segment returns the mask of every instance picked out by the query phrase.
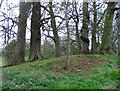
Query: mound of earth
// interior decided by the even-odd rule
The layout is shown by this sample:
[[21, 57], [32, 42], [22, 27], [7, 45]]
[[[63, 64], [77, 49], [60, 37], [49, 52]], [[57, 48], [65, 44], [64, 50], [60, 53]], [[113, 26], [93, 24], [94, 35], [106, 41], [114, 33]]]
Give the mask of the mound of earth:
[[99, 65], [103, 63], [107, 63], [109, 61], [107, 60], [97, 56], [90, 55], [88, 56], [84, 55], [80, 55], [78, 56], [74, 56], [70, 57], [70, 63], [68, 67], [67, 64], [67, 58], [66, 57], [60, 58], [56, 64], [48, 69], [50, 72], [58, 73], [65, 72], [73, 72], [77, 73], [80, 72], [84, 72], [88, 71], [92, 68], [94, 68]]

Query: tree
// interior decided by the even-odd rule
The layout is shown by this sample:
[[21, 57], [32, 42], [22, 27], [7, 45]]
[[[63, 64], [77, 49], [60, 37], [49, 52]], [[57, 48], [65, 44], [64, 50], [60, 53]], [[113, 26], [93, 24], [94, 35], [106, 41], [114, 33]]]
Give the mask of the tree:
[[96, 53], [96, 35], [97, 23], [97, 14], [96, 5], [97, 7], [96, 2], [93, 2], [94, 16], [93, 14], [94, 17], [93, 22], [94, 20], [92, 31], [92, 47], [91, 51], [92, 53]]
[[83, 50], [82, 48], [84, 54], [85, 53], [89, 53], [89, 42], [88, 35], [89, 31], [88, 27], [89, 21], [89, 17], [88, 6], [88, 2], [83, 2], [83, 25], [81, 31], [81, 36], [82, 44]]
[[15, 64], [19, 64], [25, 62], [25, 39], [26, 29], [27, 23], [28, 13], [30, 9], [30, 3], [20, 2], [20, 9], [19, 22], [18, 26], [17, 41], [15, 51], [15, 58], [14, 56], [15, 59], [14, 60]]
[[5, 0], [1, 0], [0, 3], [0, 9], [2, 5], [2, 2]]
[[117, 24], [117, 38], [116, 36], [117, 44], [116, 42], [117, 50], [117, 54], [120, 55], [120, 38], [119, 40], [120, 32], [120, 0], [118, 2], [118, 8], [115, 19], [116, 19], [116, 24], [117, 22], [116, 26]]
[[54, 35], [53, 39], [55, 43], [55, 51], [56, 57], [62, 56], [61, 55], [60, 44], [59, 40], [58, 31], [56, 24], [55, 16], [52, 8], [53, 8], [52, 2], [53, 1], [49, 2], [49, 6], [51, 19], [51, 26], [53, 30], [53, 35]]
[[82, 49], [81, 51], [81, 44], [80, 35], [78, 27], [79, 25], [78, 26], [79, 22], [79, 15], [77, 9], [77, 3], [75, 1], [75, 11], [76, 15], [74, 20], [76, 29], [76, 38], [78, 46], [78, 51], [79, 49], [78, 53], [81, 53]]
[[32, 11], [31, 24], [31, 31], [30, 46], [30, 53], [29, 57], [30, 61], [34, 61], [39, 59], [40, 57], [41, 59], [41, 33], [40, 26], [41, 28], [40, 24], [41, 14], [40, 2], [34, 2], [32, 3], [33, 5]]
[[113, 21], [114, 11], [116, 3], [117, 2], [109, 2], [106, 10], [107, 11], [105, 19], [104, 28], [102, 39], [102, 42], [101, 49], [103, 53], [104, 51], [108, 53], [110, 53], [111, 49], [111, 33], [113, 26], [112, 28]]
[[68, 15], [68, 4], [69, 0], [66, 1], [65, 16], [66, 18], [66, 23], [67, 35], [67, 66], [66, 66], [68, 69], [70, 62], [70, 35], [69, 28]]

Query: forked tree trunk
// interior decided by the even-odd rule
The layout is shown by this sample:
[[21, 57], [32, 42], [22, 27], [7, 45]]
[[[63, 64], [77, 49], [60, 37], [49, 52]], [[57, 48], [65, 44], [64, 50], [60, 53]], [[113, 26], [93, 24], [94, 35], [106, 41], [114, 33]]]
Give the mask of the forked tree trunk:
[[55, 45], [55, 53], [56, 57], [62, 56], [61, 55], [60, 44], [59, 40], [58, 31], [56, 24], [55, 16], [52, 8], [53, 8], [52, 3], [52, 1], [50, 1], [49, 4], [50, 13], [51, 19], [51, 26], [53, 30], [53, 33], [54, 37], [53, 37]]

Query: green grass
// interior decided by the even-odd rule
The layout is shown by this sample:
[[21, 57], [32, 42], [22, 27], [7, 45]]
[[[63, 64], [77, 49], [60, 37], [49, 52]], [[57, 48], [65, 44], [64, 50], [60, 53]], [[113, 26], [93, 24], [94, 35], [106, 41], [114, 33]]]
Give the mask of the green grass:
[[0, 66], [2, 66], [2, 57], [0, 57]]
[[12, 66], [14, 67], [0, 68], [2, 69], [3, 77], [3, 81], [2, 88], [5, 89], [29, 89], [27, 88], [36, 89], [112, 89], [116, 88], [118, 82], [119, 82], [118, 78], [119, 80], [117, 65], [115, 64], [117, 61], [116, 57], [112, 56], [110, 56], [96, 55], [98, 56], [106, 58], [112, 62], [112, 63], [101, 64], [95, 68], [91, 68], [90, 73], [79, 72], [79, 73], [65, 72], [57, 74], [56, 74], [52, 72], [48, 71], [48, 68], [53, 66], [59, 59], [60, 58], [54, 58], [41, 61], [34, 62], [22, 64], [23, 65]]
[[0, 55], [0, 66], [1, 68], [4, 64], [4, 61], [2, 57]]
[[5, 60], [0, 56], [0, 67], [7, 65], [6, 64]]
[[104, 55], [98, 55], [100, 56], [109, 60], [109, 61], [113, 63], [117, 63], [118, 61], [118, 56], [116, 55], [117, 56], [111, 55], [106, 54]]

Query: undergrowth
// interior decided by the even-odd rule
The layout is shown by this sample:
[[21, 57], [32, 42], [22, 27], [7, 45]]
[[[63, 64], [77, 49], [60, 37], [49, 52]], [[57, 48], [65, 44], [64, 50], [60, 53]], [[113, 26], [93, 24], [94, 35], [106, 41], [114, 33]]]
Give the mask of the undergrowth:
[[90, 69], [89, 73], [82, 72], [76, 73], [78, 74], [71, 72], [64, 72], [57, 74], [48, 70], [48, 68], [53, 66], [59, 59], [60, 58], [53, 58], [48, 60], [33, 62], [20, 65], [11, 67], [4, 68], [0, 68], [2, 69], [3, 81], [1, 88], [9, 90], [10, 89], [116, 89], [117, 87], [119, 88], [118, 84], [120, 78], [119, 78], [117, 65], [115, 63], [117, 62], [117, 58], [115, 57], [99, 55], [96, 56], [98, 56], [106, 58], [111, 61], [109, 62], [111, 63], [101, 64], [95, 68], [91, 68], [91, 71]]

